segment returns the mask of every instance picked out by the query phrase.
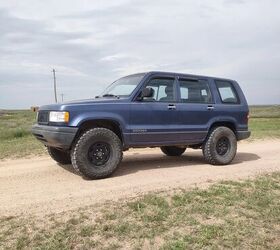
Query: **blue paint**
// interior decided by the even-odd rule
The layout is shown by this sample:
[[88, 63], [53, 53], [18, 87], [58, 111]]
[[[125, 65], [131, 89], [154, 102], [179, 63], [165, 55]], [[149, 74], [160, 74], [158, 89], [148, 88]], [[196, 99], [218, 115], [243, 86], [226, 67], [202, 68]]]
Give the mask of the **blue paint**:
[[[149, 72], [143, 74], [143, 78], [134, 90], [129, 96], [110, 97], [103, 97], [65, 103], [42, 106], [39, 111], [68, 111], [70, 114], [70, 120], [67, 127], [80, 128], [85, 122], [89, 121], [104, 120], [111, 121], [118, 125], [122, 134], [124, 148], [169, 145], [193, 145], [202, 144], [213, 124], [217, 123], [226, 122], [232, 126], [237, 134], [248, 130], [247, 118], [249, 110], [244, 94], [236, 81], [212, 77], [193, 75], [162, 72]], [[141, 91], [150, 80], [155, 78], [172, 78], [174, 81], [174, 100], [166, 102], [145, 102], [137, 98], [141, 93]], [[209, 103], [185, 103], [181, 101], [181, 96], [179, 84], [181, 79], [189, 79], [195, 81], [203, 81], [207, 83], [211, 96]], [[229, 82], [238, 97], [238, 103], [223, 103], [215, 82], [219, 80]], [[58, 127], [66, 127], [67, 124], [59, 124]], [[54, 124], [49, 124], [46, 126], [54, 126]]]

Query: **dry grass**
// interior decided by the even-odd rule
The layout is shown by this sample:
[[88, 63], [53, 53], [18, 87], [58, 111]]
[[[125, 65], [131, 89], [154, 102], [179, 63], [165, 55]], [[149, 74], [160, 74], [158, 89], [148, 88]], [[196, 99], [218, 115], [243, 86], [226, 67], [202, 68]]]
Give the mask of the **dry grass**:
[[9, 158], [13, 158], [24, 157], [30, 155], [36, 155], [45, 154], [45, 147], [30, 134], [31, 127], [35, 122], [36, 117], [36, 113], [26, 110], [21, 110], [17, 111], [15, 110], [13, 111], [1, 111], [0, 114], [0, 159]]
[[0, 222], [0, 248], [7, 249], [85, 249], [140, 249], [144, 248], [151, 249], [212, 249], [223, 248], [252, 249], [275, 249], [279, 248], [280, 228], [280, 172], [269, 175], [261, 176], [255, 179], [238, 182], [232, 181], [226, 181], [212, 186], [207, 189], [179, 190], [169, 193], [151, 193], [129, 201], [101, 204], [97, 206], [88, 207], [62, 214], [56, 214], [45, 217], [1, 217]]

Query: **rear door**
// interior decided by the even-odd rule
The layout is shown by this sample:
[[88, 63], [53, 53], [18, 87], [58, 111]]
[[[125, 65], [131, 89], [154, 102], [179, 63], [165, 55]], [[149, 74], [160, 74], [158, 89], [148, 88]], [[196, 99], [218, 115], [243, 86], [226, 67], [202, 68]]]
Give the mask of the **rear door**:
[[154, 91], [152, 98], [145, 98], [142, 100], [136, 100], [132, 103], [130, 115], [130, 139], [132, 144], [143, 145], [151, 145], [172, 144], [178, 140], [178, 136], [177, 131], [178, 125], [176, 105], [177, 101], [178, 101], [177, 84], [175, 77], [159, 76], [151, 76], [146, 82], [143, 87], [151, 87]]
[[182, 132], [181, 135], [181, 140], [190, 143], [199, 143], [203, 141], [207, 135], [209, 125], [210, 121], [214, 116], [215, 104], [214, 106], [211, 90], [207, 79], [198, 79], [178, 77], [179, 98], [180, 101], [177, 105], [178, 119], [178, 123]]

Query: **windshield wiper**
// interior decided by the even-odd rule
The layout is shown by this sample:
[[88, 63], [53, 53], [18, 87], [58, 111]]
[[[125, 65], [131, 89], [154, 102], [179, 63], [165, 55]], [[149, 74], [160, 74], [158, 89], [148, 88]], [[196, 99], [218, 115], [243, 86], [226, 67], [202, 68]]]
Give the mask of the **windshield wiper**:
[[101, 96], [104, 97], [112, 97], [121, 98], [117, 95], [111, 94], [105, 94]]

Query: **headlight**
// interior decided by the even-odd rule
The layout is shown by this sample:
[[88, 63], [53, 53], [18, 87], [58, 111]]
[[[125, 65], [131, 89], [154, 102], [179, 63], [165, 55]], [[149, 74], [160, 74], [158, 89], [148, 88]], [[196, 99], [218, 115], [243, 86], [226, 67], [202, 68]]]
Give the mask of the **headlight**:
[[62, 122], [66, 123], [69, 122], [69, 112], [61, 111], [51, 111], [49, 114], [49, 121], [52, 122]]

